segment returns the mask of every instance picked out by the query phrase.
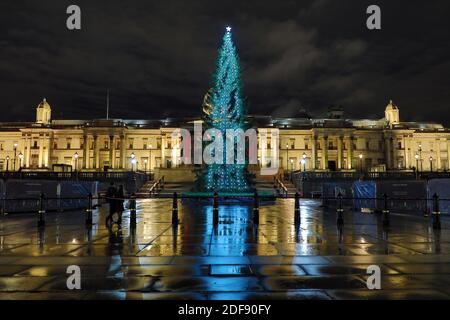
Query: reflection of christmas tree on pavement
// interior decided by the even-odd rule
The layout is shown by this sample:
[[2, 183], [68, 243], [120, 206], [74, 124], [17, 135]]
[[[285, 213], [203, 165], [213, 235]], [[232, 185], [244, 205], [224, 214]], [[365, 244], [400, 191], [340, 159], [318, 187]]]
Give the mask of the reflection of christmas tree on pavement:
[[[207, 191], [240, 192], [249, 190], [249, 184], [247, 180], [246, 170], [247, 164], [226, 164], [226, 144], [229, 143], [226, 139], [226, 129], [244, 129], [244, 122], [245, 118], [244, 109], [241, 93], [240, 65], [237, 53], [231, 37], [231, 28], [227, 27], [222, 46], [219, 51], [216, 71], [213, 78], [213, 87], [208, 93], [208, 107], [205, 113], [205, 119], [206, 129], [214, 128], [218, 130], [222, 133], [223, 141], [222, 149], [223, 159], [223, 164], [212, 164], [208, 165], [204, 174], [204, 186]], [[235, 146], [235, 160], [236, 158], [236, 144]], [[236, 137], [234, 143], [238, 142]]]

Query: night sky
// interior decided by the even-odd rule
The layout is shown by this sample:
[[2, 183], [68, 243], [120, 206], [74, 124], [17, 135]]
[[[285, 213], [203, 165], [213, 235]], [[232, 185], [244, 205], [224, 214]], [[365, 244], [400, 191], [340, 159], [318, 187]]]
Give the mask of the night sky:
[[[314, 116], [320, 117], [330, 105], [343, 105], [347, 117], [380, 118], [384, 116], [384, 108], [390, 98], [399, 106], [401, 120], [434, 121], [450, 126], [450, 4], [449, 0], [435, 1], [322, 0], [306, 1], [196, 1], [73, 1], [1, 0], [0, 7], [0, 91], [1, 106], [0, 121], [34, 120], [36, 104], [45, 96], [53, 108], [53, 119], [88, 119], [105, 117], [106, 88], [110, 89], [110, 116], [115, 118], [142, 119], [199, 115], [204, 94], [210, 86], [217, 53], [226, 26], [230, 24], [242, 65], [243, 91], [250, 114], [281, 116], [294, 116], [302, 107]], [[82, 31], [69, 31], [66, 27], [66, 7], [71, 4], [80, 5], [82, 13]], [[380, 5], [382, 12], [382, 30], [369, 31], [366, 27], [366, 7], [371, 4]]]

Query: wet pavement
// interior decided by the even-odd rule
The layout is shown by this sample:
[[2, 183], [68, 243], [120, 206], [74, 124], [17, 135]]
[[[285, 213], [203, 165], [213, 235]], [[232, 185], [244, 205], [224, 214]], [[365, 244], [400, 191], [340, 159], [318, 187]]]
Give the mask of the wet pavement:
[[[171, 199], [143, 199], [137, 201], [137, 227], [130, 228], [128, 210], [124, 213], [122, 227], [109, 230], [104, 224], [107, 205], [94, 212], [94, 226], [86, 229], [84, 212], [47, 213], [45, 228], [37, 228], [37, 214], [8, 215], [0, 219], [0, 299], [450, 299], [450, 222], [444, 217], [441, 232], [433, 231], [428, 219], [416, 215], [392, 214], [390, 228], [383, 227], [380, 215], [346, 211], [344, 228], [336, 227], [336, 211], [321, 208], [319, 202], [312, 200], [301, 200], [301, 225], [297, 228], [293, 225], [294, 207], [293, 199], [280, 199], [273, 203], [260, 206], [260, 224], [256, 227], [251, 222], [252, 206], [233, 204], [220, 206], [219, 226], [213, 227], [211, 205], [193, 202], [180, 204], [179, 217], [181, 221], [176, 227], [171, 224]], [[376, 264], [381, 268], [381, 290], [368, 290], [366, 283], [368, 266]], [[81, 290], [67, 290], [68, 265], [78, 265], [81, 269]]]

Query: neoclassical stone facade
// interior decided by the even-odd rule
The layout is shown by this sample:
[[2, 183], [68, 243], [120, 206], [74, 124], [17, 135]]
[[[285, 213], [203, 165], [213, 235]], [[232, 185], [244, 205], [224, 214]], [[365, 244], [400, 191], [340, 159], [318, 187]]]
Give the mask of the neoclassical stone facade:
[[[280, 168], [287, 170], [343, 171], [374, 170], [380, 171], [393, 170], [412, 170], [417, 167], [422, 171], [450, 171], [450, 131], [439, 124], [408, 122], [401, 122], [398, 107], [391, 101], [385, 109], [385, 117], [375, 120], [353, 120], [344, 118], [339, 110], [330, 112], [325, 119], [312, 119], [304, 113], [295, 118], [274, 118], [267, 116], [249, 116], [249, 125], [258, 130], [258, 161], [261, 166], [270, 166], [271, 148], [278, 147]], [[88, 170], [150, 170], [154, 168], [170, 168], [182, 165], [180, 144], [172, 141], [172, 132], [178, 128], [193, 128], [194, 119], [134, 120], [104, 119], [84, 120], [52, 120], [50, 104], [44, 99], [36, 108], [36, 121], [27, 123], [0, 123], [0, 170]], [[276, 147], [271, 144], [270, 133], [265, 139], [261, 139], [261, 129], [271, 130], [275, 128], [279, 130], [279, 143]]]

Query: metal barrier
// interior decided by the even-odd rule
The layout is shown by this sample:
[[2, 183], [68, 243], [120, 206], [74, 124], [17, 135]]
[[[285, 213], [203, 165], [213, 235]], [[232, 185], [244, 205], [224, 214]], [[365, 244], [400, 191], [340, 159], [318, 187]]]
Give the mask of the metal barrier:
[[[383, 211], [381, 209], [383, 226], [388, 227], [390, 224], [390, 207], [389, 203], [397, 200], [402, 201], [413, 200], [430, 201], [432, 205], [432, 225], [434, 229], [441, 229], [441, 222], [440, 201], [450, 201], [450, 199], [440, 199], [439, 194], [434, 194], [431, 199], [398, 199], [390, 197], [385, 193], [382, 198], [366, 198], [366, 200], [371, 200], [382, 201], [383, 205]], [[216, 192], [211, 196], [187, 196], [183, 195], [179, 196], [175, 191], [172, 196], [173, 200], [172, 207], [172, 218], [171, 222], [175, 225], [179, 223], [178, 212], [179, 214], [178, 203], [179, 199], [212, 199], [213, 223], [216, 227], [219, 223], [219, 199], [242, 198], [242, 196], [226, 196], [222, 197]], [[46, 222], [45, 220], [48, 202], [55, 199], [65, 199], [63, 198], [47, 198], [42, 192], [38, 198], [6, 199], [2, 201], [8, 201], [21, 200], [34, 201], [37, 205], [37, 223], [39, 227], [44, 227]], [[256, 225], [260, 223], [260, 200], [267, 198], [273, 199], [273, 196], [268, 196], [260, 195], [256, 192], [248, 197], [249, 199], [253, 199], [252, 222]], [[337, 215], [336, 224], [341, 227], [344, 223], [344, 214], [345, 210], [343, 204], [344, 200], [353, 200], [356, 198], [344, 198], [340, 192], [334, 199], [337, 205], [336, 211]], [[294, 213], [294, 226], [300, 226], [301, 214], [300, 196], [298, 192], [294, 196], [287, 196], [294, 199], [293, 209]], [[130, 222], [131, 226], [136, 226], [136, 196], [133, 192], [129, 197], [125, 197], [120, 200], [129, 200]], [[100, 197], [94, 198], [91, 193], [87, 197], [87, 204], [85, 209], [86, 217], [86, 226], [92, 226], [93, 199], [100, 199]], [[279, 199], [286, 199], [286, 196], [280, 196]], [[82, 199], [80, 198], [70, 198], [73, 199]]]

